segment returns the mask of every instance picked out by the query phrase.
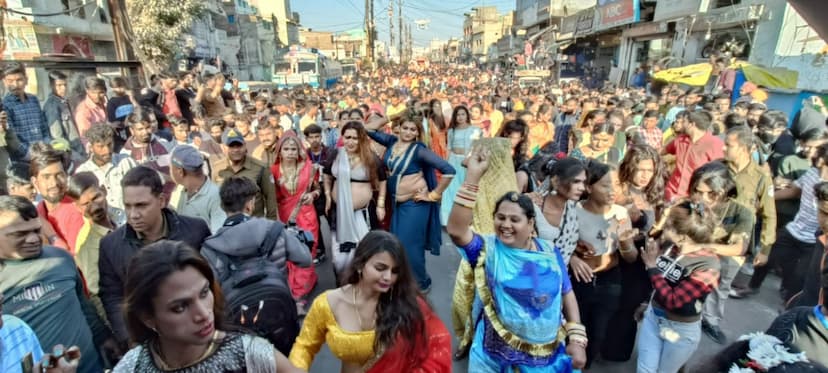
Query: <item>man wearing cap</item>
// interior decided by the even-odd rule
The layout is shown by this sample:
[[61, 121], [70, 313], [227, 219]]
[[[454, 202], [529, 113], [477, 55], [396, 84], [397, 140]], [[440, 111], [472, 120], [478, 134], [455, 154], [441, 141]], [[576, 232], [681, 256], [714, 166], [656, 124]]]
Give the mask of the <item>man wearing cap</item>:
[[220, 165], [215, 165], [218, 170], [218, 179], [214, 181], [218, 184], [231, 176], [242, 176], [254, 182], [259, 188], [259, 192], [256, 197], [254, 209], [252, 215], [258, 217], [266, 217], [270, 219], [279, 220], [278, 207], [273, 177], [269, 169], [261, 163], [248, 156], [244, 138], [236, 129], [228, 129], [222, 136], [222, 140], [227, 157]]
[[195, 147], [187, 145], [180, 145], [173, 149], [171, 160], [171, 177], [177, 185], [171, 196], [169, 205], [180, 214], [203, 219], [214, 233], [223, 225], [226, 215], [221, 206], [218, 186], [207, 177], [204, 170], [204, 159], [202, 155]]

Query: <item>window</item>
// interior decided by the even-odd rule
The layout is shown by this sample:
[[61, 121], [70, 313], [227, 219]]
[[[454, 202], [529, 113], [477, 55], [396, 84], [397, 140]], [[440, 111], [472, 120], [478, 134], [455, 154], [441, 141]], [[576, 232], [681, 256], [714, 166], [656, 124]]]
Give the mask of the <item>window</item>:
[[228, 15], [227, 17], [229, 25], [230, 24], [234, 24], [235, 22], [235, 15]]
[[719, 8], [740, 4], [742, 0], [716, 0], [715, 3], [714, 8]]

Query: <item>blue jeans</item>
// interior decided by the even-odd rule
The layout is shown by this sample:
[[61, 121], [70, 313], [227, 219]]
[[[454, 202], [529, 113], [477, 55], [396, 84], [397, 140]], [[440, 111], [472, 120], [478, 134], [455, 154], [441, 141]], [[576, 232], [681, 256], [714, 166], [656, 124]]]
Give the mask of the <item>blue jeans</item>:
[[695, 351], [701, 338], [701, 320], [689, 323], [672, 321], [660, 316], [656, 315], [651, 305], [646, 310], [639, 330], [637, 344], [638, 348], [637, 373], [676, 373], [689, 359]]

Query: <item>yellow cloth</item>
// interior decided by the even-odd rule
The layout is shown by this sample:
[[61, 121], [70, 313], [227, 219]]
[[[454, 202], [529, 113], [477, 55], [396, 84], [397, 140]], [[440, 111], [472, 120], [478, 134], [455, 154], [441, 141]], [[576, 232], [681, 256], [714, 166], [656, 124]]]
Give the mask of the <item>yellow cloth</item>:
[[771, 88], [792, 89], [796, 89], [799, 71], [791, 70], [784, 68], [767, 68], [745, 63], [737, 63], [736, 66], [741, 68], [747, 80], [759, 86]]
[[[730, 68], [742, 70], [747, 80], [756, 84], [756, 85], [770, 88], [795, 89], [798, 79], [798, 72], [784, 68], [768, 68], [754, 65], [744, 62], [738, 62], [731, 65]], [[654, 78], [674, 83], [686, 84], [692, 86], [704, 86], [708, 81], [712, 72], [712, 66], [708, 63], [701, 63], [699, 64], [689, 65], [660, 71], [654, 74]]]
[[490, 133], [493, 137], [498, 136], [502, 125], [504, 121], [503, 113], [496, 109], [495, 109], [490, 113], [488, 114], [490, 122], [491, 122], [490, 127]]
[[76, 245], [77, 251], [75, 257], [76, 264], [83, 274], [90, 294], [95, 295], [99, 294], [99, 271], [98, 267], [99, 259], [99, 249], [101, 239], [111, 231], [107, 228], [96, 224], [89, 219], [84, 217], [84, 223], [79, 232], [76, 241]]
[[451, 309], [452, 323], [454, 334], [458, 339], [458, 349], [461, 351], [470, 347], [474, 329], [472, 317], [472, 306], [475, 294], [474, 277], [473, 269], [467, 261], [461, 260], [457, 271], [452, 298], [452, 305]]
[[312, 124], [316, 124], [316, 119], [305, 115], [300, 119], [299, 128], [300, 126], [300, 131], [304, 131], [308, 126]]
[[404, 112], [407, 108], [405, 104], [401, 102], [400, 104], [396, 106], [396, 107], [392, 105], [388, 105], [386, 109], [386, 118], [392, 118]]
[[662, 136], [662, 144], [665, 145], [667, 144], [674, 139], [676, 135], [674, 129], [671, 127], [664, 131], [664, 132]]
[[686, 84], [692, 86], [704, 86], [709, 79], [713, 67], [708, 63], [701, 63], [674, 68], [662, 70], [654, 74], [654, 78], [672, 83]]
[[538, 121], [534, 121], [529, 125], [528, 138], [528, 144], [531, 155], [533, 155], [545, 144], [550, 141], [554, 140], [554, 129], [550, 123], [543, 123]]
[[489, 167], [479, 182], [478, 198], [475, 205], [473, 222], [474, 231], [481, 234], [494, 233], [494, 214], [496, 201], [509, 191], [517, 191], [517, 181], [511, 154], [511, 145], [509, 139], [503, 138], [485, 138], [474, 141], [473, 147], [480, 145], [491, 151], [491, 155], [489, 159]]
[[343, 330], [337, 322], [328, 302], [328, 290], [318, 296], [314, 301], [304, 321], [302, 329], [291, 350], [289, 357], [290, 362], [298, 368], [308, 371], [315, 357], [321, 347], [325, 342], [334, 356], [344, 362], [362, 366], [375, 355], [374, 346], [375, 330], [356, 332]]

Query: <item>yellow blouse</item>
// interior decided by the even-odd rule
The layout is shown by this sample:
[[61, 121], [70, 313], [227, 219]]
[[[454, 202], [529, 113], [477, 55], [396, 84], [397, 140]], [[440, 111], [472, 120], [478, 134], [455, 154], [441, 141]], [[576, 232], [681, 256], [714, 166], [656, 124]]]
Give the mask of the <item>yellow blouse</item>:
[[375, 330], [356, 332], [343, 330], [337, 322], [328, 302], [328, 290], [318, 296], [314, 301], [304, 321], [301, 331], [290, 352], [289, 359], [293, 365], [300, 369], [309, 370], [315, 356], [320, 349], [323, 343], [327, 344], [333, 355], [342, 361], [353, 364], [363, 365], [375, 355], [374, 348]]

